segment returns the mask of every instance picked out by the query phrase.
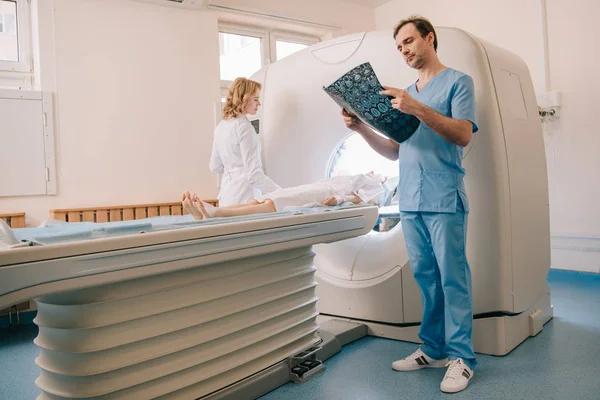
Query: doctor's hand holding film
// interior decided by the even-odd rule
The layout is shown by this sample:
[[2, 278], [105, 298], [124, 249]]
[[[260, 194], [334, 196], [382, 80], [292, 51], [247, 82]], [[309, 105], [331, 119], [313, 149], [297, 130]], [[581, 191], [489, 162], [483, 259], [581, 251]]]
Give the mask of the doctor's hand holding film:
[[347, 128], [348, 128], [353, 131], [358, 132], [365, 129], [366, 125], [361, 121], [360, 121], [358, 117], [347, 112], [346, 109], [342, 108], [341, 113], [344, 118], [344, 122]]

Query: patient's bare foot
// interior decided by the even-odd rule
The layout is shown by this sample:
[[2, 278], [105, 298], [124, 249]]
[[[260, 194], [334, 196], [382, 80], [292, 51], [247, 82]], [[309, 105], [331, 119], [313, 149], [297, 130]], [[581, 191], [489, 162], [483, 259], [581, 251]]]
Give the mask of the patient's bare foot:
[[204, 219], [206, 219], [214, 217], [214, 214], [206, 210], [205, 203], [200, 200], [196, 198], [193, 202], [194, 207], [201, 213]]
[[195, 205], [190, 198], [185, 198], [182, 203], [182, 206], [193, 216], [195, 220], [200, 220], [205, 219], [203, 215], [200, 211]]
[[193, 194], [188, 190], [186, 191], [184, 191], [182, 195], [182, 202], [188, 199], [192, 200], [192, 198], [191, 198]]
[[192, 201], [197, 200], [199, 199], [195, 192], [191, 192], [188, 190], [186, 191], [184, 191], [182, 197], [182, 202], [186, 199], [188, 199]]

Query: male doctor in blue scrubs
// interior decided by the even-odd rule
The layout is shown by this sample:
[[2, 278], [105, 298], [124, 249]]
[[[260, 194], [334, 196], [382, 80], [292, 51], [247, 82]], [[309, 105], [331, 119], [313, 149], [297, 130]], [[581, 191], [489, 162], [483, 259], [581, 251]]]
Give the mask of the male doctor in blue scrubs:
[[474, 83], [470, 76], [442, 65], [437, 56], [437, 36], [431, 23], [422, 17], [414, 16], [400, 22], [394, 31], [396, 46], [408, 65], [418, 71], [418, 80], [405, 90], [386, 87], [382, 94], [393, 96], [392, 104], [394, 108], [417, 117], [421, 122], [414, 134], [401, 145], [375, 133], [355, 118], [342, 111], [347, 126], [360, 134], [375, 151], [392, 160], [400, 159], [399, 201], [401, 220], [411, 267], [422, 294], [423, 315], [419, 336], [423, 343], [417, 351], [407, 357], [392, 364], [393, 369], [401, 371], [448, 367], [439, 389], [445, 392], [459, 392], [467, 387], [476, 364], [472, 341], [472, 325], [473, 319], [470, 269], [466, 257], [465, 243], [469, 208], [463, 180], [465, 173], [462, 167], [463, 148], [467, 146], [478, 129], [475, 117]]

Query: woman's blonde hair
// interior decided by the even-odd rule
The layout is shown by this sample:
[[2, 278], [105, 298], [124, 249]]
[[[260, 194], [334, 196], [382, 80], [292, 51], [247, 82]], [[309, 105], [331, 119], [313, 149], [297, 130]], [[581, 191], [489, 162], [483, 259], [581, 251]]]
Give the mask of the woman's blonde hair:
[[255, 81], [254, 81], [241, 77], [235, 80], [228, 91], [223, 111], [223, 119], [228, 120], [236, 117], [243, 112], [243, 111], [252, 97], [261, 89], [261, 84]]

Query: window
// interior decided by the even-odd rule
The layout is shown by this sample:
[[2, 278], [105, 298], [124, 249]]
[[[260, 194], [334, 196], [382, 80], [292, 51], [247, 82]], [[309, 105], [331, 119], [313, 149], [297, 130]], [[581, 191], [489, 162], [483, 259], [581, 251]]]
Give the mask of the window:
[[319, 38], [285, 33], [281, 33], [273, 31], [245, 28], [236, 26], [221, 24], [219, 30], [220, 67], [221, 77], [221, 88], [225, 90], [229, 87], [234, 79], [238, 77], [244, 77], [248, 78], [273, 60], [280, 60], [287, 56], [318, 42]]
[[17, 34], [16, 28], [17, 24], [16, 19], [16, 15], [14, 14], [4, 14], [4, 22], [5, 28], [4, 32], [9, 35], [16, 36]]
[[7, 13], [0, 13], [0, 34], [4, 34], [6, 36], [17, 36], [16, 25], [17, 27], [16, 16], [16, 9], [11, 12]]
[[0, 71], [21, 72], [32, 73], [30, 47], [30, 12], [28, 0], [0, 0]]
[[223, 32], [219, 32], [220, 53], [220, 75], [222, 81], [232, 81], [240, 76], [249, 77], [255, 72], [262, 68], [262, 61], [263, 59], [261, 47], [262, 38], [229, 33]]
[[276, 43], [276, 55], [278, 61], [296, 52], [309, 46], [305, 44], [283, 41], [279, 41], [279, 39]]
[[18, 37], [16, 31], [17, 4], [13, 1], [0, 1], [0, 61], [8, 61], [19, 62], [18, 45]]
[[275, 53], [273, 59], [278, 61], [296, 52], [308, 47], [313, 44], [317, 43], [320, 39], [283, 33], [273, 33], [271, 36], [274, 43], [273, 46]]

